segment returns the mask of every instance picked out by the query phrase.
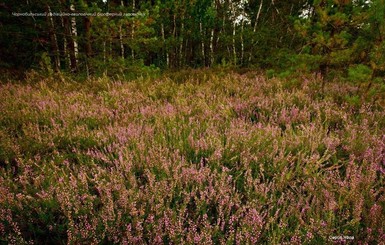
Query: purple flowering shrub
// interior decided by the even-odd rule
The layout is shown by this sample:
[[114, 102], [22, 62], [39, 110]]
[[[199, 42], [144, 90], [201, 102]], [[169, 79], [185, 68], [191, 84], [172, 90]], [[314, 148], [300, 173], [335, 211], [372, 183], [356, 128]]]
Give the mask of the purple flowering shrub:
[[[71, 82], [59, 82], [48, 79], [36, 84], [0, 84], [0, 242], [12, 244], [232, 244], [319, 244], [331, 242], [347, 242], [351, 239], [358, 244], [379, 243], [385, 240], [385, 95], [377, 92], [374, 97], [348, 83], [335, 81], [322, 87], [318, 77], [302, 77], [293, 82], [251, 74], [239, 75], [235, 74], [219, 75], [212, 73], [174, 81], [170, 78], [141, 80], [127, 83], [99, 79], [82, 84]], [[355, 102], [350, 99], [354, 94]]]

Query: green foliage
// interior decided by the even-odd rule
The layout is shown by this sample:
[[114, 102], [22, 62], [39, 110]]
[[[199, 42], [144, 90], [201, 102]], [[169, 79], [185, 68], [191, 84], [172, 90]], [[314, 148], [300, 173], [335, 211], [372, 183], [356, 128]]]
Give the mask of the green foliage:
[[133, 80], [141, 77], [145, 78], [150, 77], [155, 77], [159, 76], [160, 72], [160, 68], [156, 67], [153, 65], [148, 66], [144, 65], [142, 60], [133, 61], [119, 58], [115, 60], [109, 60], [106, 62], [101, 61], [98, 59], [94, 59], [90, 61], [90, 63], [96, 72], [91, 75], [98, 77], [104, 76], [109, 77], [116, 79], [127, 80]]
[[346, 94], [345, 99], [349, 106], [350, 106], [357, 109], [358, 108], [360, 107], [361, 103], [361, 99], [359, 95], [355, 95], [351, 96], [347, 95]]
[[39, 64], [40, 71], [42, 74], [43, 75], [49, 77], [53, 75], [54, 73], [52, 66], [51, 58], [49, 56], [45, 51], [44, 53], [42, 53]]
[[367, 82], [371, 80], [373, 72], [368, 66], [361, 64], [357, 65], [354, 65], [348, 68], [348, 77], [350, 81], [357, 82]]
[[268, 69], [266, 72], [266, 74], [267, 78], [271, 79], [272, 78], [275, 76], [275, 70], [273, 69]]
[[[314, 11], [310, 17], [304, 19], [299, 18], [294, 23], [297, 33], [303, 37], [307, 47], [312, 47], [309, 49], [303, 49], [306, 59], [312, 56], [319, 56], [314, 60], [321, 73], [325, 76], [333, 70], [348, 70], [349, 79], [360, 81], [368, 79], [368, 71], [364, 71], [362, 67], [354, 65], [359, 63], [365, 66], [370, 66], [374, 71], [382, 69], [382, 63], [380, 47], [373, 39], [376, 36], [381, 35], [377, 28], [382, 28], [382, 21], [377, 21], [379, 12], [383, 12], [381, 7], [377, 9], [378, 1], [368, 2], [324, 1], [320, 0], [313, 3]], [[307, 63], [302, 61], [302, 64]]]
[[383, 75], [385, 72], [385, 55], [384, 57], [385, 49], [385, 40], [374, 45], [369, 55], [371, 60], [370, 64], [373, 70], [379, 75]]
[[305, 49], [304, 53], [296, 55], [293, 55], [293, 65], [297, 71], [307, 73], [319, 71], [320, 65], [322, 61], [323, 57], [322, 55], [313, 55], [305, 52], [307, 52]]
[[[265, 4], [261, 5], [260, 12], [258, 2], [244, 3], [237, 1], [232, 4], [210, 0], [184, 1], [143, 1], [130, 3], [126, 1], [115, 2], [65, 1], [60, 4], [52, 0], [31, 5], [14, 4], [9, 1], [5, 2], [1, 13], [6, 19], [5, 29], [1, 29], [0, 47], [1, 57], [9, 57], [12, 53], [11, 62], [5, 61], [3, 66], [11, 66], [23, 60], [23, 69], [39, 66], [40, 58], [33, 55], [45, 53], [51, 58], [51, 66], [56, 72], [57, 64], [61, 71], [77, 72], [78, 76], [84, 78], [105, 73], [123, 76], [128, 76], [122, 66], [133, 66], [134, 71], [142, 68], [135, 65], [141, 62], [147, 67], [155, 66], [163, 69], [193, 67], [220, 66], [286, 67], [287, 54], [293, 54], [298, 44], [297, 37], [290, 34], [290, 20], [302, 7], [302, 3], [294, 2], [290, 6], [279, 3], [272, 8]], [[50, 11], [58, 13], [70, 11], [71, 3], [76, 12], [93, 13], [131, 13], [132, 15], [113, 17], [96, 16], [80, 18], [30, 18], [21, 26], [24, 17], [13, 17], [6, 10], [12, 8], [12, 12], [32, 12]], [[76, 22], [76, 35], [71, 28], [72, 21]], [[44, 61], [43, 67], [47, 68], [48, 62]], [[21, 49], [23, 54], [16, 52]], [[75, 61], [77, 69], [73, 68]], [[11, 43], [16, 44], [12, 48]]]

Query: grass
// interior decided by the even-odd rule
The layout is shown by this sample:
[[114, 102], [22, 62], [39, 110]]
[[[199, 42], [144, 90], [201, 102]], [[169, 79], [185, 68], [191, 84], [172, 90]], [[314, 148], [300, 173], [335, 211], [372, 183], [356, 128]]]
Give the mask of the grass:
[[[186, 244], [319, 244], [339, 242], [334, 236], [352, 236], [354, 243], [382, 243], [385, 237], [385, 208], [384, 185], [385, 161], [385, 96], [383, 92], [370, 93], [349, 82], [337, 81], [323, 85], [317, 76], [303, 76], [288, 79], [270, 78], [251, 72], [241, 74], [212, 72], [208, 70], [166, 74], [160, 78], [139, 79], [131, 82], [112, 81], [105, 78], [90, 80], [84, 83], [55, 80], [51, 78], [22, 83], [9, 82], [0, 84], [0, 227], [0, 242], [12, 244], [34, 243], [39, 244]], [[371, 90], [384, 85], [375, 83]]]

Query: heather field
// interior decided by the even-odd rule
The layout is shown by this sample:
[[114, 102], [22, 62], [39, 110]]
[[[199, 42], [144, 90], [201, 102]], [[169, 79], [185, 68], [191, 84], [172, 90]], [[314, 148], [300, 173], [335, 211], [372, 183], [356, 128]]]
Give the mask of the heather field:
[[314, 244], [350, 243], [355, 244], [385, 244], [385, 89], [382, 83], [361, 84], [339, 81], [324, 83], [315, 75], [287, 79], [271, 78], [255, 73], [238, 74], [202, 71], [189, 71], [164, 75], [159, 78], [144, 78], [128, 82], [100, 78], [81, 83], [50, 78], [21, 83], [3, 82], [0, 87], [0, 244]]

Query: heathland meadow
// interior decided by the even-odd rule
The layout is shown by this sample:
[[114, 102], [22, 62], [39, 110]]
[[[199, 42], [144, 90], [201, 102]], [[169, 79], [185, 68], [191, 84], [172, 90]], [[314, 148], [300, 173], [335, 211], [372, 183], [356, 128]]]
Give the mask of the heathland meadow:
[[158, 78], [141, 78], [128, 82], [104, 78], [92, 79], [84, 83], [50, 78], [23, 82], [4, 82], [0, 84], [0, 243], [10, 244], [317, 244], [340, 243], [377, 244], [385, 242], [385, 96], [383, 83], [357, 84], [346, 81], [325, 82], [315, 75], [286, 78], [267, 77], [261, 74], [251, 72], [244, 74], [197, 71], [165, 75]]

